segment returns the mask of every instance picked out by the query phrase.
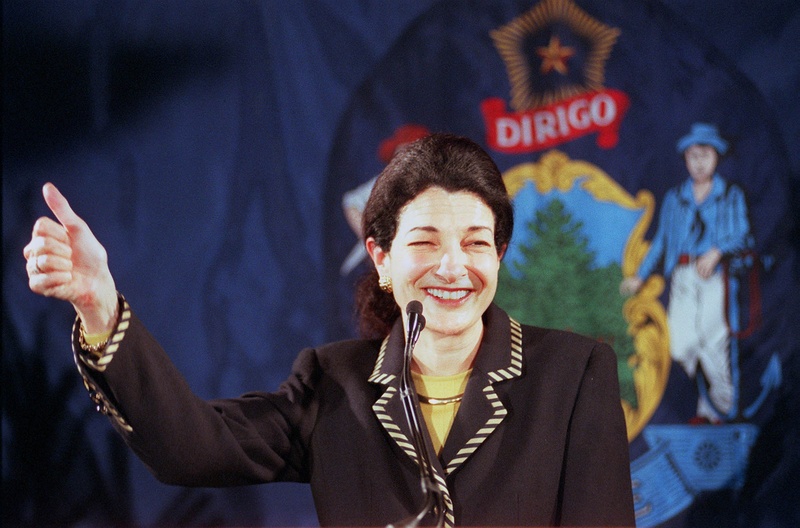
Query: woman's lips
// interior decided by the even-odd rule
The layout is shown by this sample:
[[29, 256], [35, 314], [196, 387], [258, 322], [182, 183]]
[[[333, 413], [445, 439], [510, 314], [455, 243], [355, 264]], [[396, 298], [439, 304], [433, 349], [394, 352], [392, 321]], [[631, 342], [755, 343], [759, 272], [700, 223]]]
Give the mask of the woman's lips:
[[468, 296], [471, 292], [471, 290], [465, 289], [457, 289], [453, 290], [436, 288], [427, 288], [426, 291], [429, 295], [439, 300], [450, 301], [459, 301]]

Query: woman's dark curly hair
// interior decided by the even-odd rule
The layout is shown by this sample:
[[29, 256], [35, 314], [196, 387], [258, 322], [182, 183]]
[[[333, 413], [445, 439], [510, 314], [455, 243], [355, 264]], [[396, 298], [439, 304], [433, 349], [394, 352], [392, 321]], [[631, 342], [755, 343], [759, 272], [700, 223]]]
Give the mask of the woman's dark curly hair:
[[[499, 251], [506, 247], [511, 238], [513, 227], [513, 209], [499, 169], [489, 155], [478, 145], [468, 138], [445, 134], [433, 134], [410, 144], [398, 152], [378, 177], [365, 207], [362, 222], [364, 240], [373, 237], [378, 246], [389, 252], [396, 233], [400, 209], [429, 187], [440, 187], [450, 192], [467, 191], [479, 196], [493, 212], [495, 221], [495, 246]], [[356, 306], [361, 334], [366, 337], [382, 337], [388, 334], [400, 311], [392, 295], [379, 289], [377, 272], [374, 268], [359, 281], [356, 290]]]

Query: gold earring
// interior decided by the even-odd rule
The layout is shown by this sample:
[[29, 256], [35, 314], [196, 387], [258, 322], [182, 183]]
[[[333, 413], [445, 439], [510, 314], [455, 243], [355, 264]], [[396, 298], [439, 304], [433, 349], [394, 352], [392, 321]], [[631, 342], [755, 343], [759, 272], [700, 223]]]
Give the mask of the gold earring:
[[393, 287], [391, 277], [387, 276], [380, 276], [378, 283], [380, 289], [387, 293], [393, 293]]

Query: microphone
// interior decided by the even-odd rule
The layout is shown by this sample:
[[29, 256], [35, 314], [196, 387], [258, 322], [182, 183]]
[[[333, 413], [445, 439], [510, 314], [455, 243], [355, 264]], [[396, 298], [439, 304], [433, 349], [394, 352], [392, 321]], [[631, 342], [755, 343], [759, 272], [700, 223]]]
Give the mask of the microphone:
[[425, 324], [425, 319], [422, 313], [423, 307], [420, 301], [412, 300], [406, 305], [407, 323], [406, 332], [407, 336], [404, 351], [404, 366], [400, 382], [400, 394], [409, 428], [411, 432], [413, 445], [420, 469], [420, 481], [422, 490], [425, 495], [425, 502], [422, 509], [416, 514], [395, 523], [389, 524], [386, 528], [415, 528], [429, 512], [433, 511], [436, 517], [436, 527], [444, 526], [445, 507], [443, 494], [435, 482], [435, 470], [422, 433], [423, 422], [420, 417], [419, 403], [416, 391], [413, 386], [411, 375], [411, 365], [414, 347]]
[[426, 321], [423, 315], [422, 316], [423, 307], [420, 301], [412, 300], [406, 305], [407, 323], [407, 339], [406, 348], [409, 348], [409, 342], [412, 350], [416, 343], [422, 330], [425, 326]]

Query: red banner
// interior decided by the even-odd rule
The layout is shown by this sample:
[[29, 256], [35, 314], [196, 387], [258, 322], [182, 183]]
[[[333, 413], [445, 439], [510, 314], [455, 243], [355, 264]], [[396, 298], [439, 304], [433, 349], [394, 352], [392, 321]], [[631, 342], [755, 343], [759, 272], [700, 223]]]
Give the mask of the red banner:
[[519, 154], [551, 148], [591, 133], [598, 132], [597, 143], [601, 148], [608, 149], [616, 146], [618, 139], [618, 132], [621, 121], [629, 106], [629, 97], [624, 93], [617, 90], [606, 89], [601, 91], [586, 93], [545, 106], [522, 112], [510, 113], [506, 111], [506, 103], [500, 98], [488, 98], [482, 102], [481, 107], [486, 129], [487, 142], [490, 148], [503, 153]]

